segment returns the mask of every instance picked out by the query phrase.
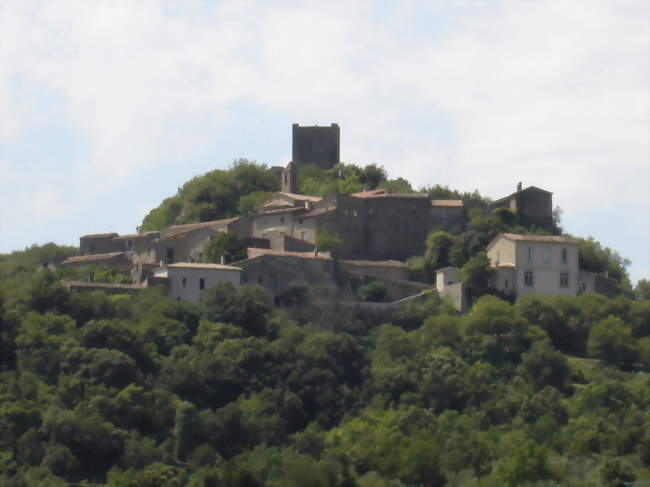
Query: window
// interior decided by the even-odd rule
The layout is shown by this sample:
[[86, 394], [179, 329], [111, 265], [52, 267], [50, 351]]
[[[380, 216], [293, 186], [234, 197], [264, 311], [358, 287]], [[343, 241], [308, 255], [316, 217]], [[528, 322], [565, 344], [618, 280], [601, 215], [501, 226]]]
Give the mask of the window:
[[242, 272], [240, 275], [240, 284], [246, 284], [248, 281], [248, 277], [246, 272]]
[[270, 282], [272, 290], [273, 289], [277, 289], [278, 284], [277, 281], [277, 276], [274, 274], [273, 273], [270, 277]]
[[301, 240], [306, 240], [306, 231], [302, 231], [300, 235]]
[[496, 265], [498, 266], [500, 263], [500, 253], [501, 252], [497, 251], [496, 256]]
[[531, 264], [533, 263], [534, 259], [534, 250], [532, 247], [528, 247], [528, 263]]
[[174, 249], [170, 248], [167, 248], [166, 250], [166, 254], [167, 262], [169, 263], [173, 263], [174, 261]]
[[504, 288], [507, 289], [509, 284], [507, 278], [504, 282]]
[[410, 225], [411, 224], [407, 221], [403, 222], [403, 230], [405, 231], [409, 231]]
[[550, 264], [551, 258], [550, 249], [548, 248], [544, 248], [543, 251], [543, 260], [544, 264]]
[[568, 253], [567, 249], [563, 248], [561, 252], [561, 261], [564, 265], [565, 264], [568, 262]]
[[369, 215], [373, 215], [374, 211], [374, 209], [370, 208], [369, 210], [368, 208], [368, 213]]
[[199, 289], [202, 290], [205, 288], [205, 280], [204, 278], [200, 278], [199, 281]]
[[284, 223], [284, 217], [280, 217], [280, 223]]
[[569, 286], [569, 277], [568, 273], [564, 272], [562, 273], [560, 273], [560, 287], [563, 288], [568, 288]]
[[534, 285], [533, 272], [531, 271], [526, 271], [524, 274], [524, 282], [525, 286], [529, 287], [533, 287]]
[[264, 281], [263, 277], [258, 277], [257, 281], [258, 283], [258, 284], [262, 285]]
[[186, 285], [187, 280], [186, 277], [183, 277], [182, 280], [182, 286], [185, 287]]
[[354, 217], [358, 216], [358, 213], [356, 209], [354, 210], [353, 211], [353, 216], [356, 216]]
[[448, 225], [448, 218], [447, 214], [442, 214], [441, 217], [441, 224], [443, 227], [447, 227]]
[[303, 224], [303, 220], [301, 217], [298, 221], [299, 224]]
[[132, 248], [133, 246], [133, 240], [129, 239], [127, 239], [127, 248]]

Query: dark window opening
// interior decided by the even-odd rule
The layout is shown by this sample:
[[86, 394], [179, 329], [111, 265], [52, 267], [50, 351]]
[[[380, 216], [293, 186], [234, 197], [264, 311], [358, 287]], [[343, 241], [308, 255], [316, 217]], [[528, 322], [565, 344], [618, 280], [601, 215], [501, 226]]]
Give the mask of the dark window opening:
[[182, 286], [186, 286], [187, 279], [184, 276], [182, 279]]
[[173, 263], [174, 261], [174, 249], [170, 248], [167, 248], [166, 251], [166, 257], [167, 263]]
[[205, 288], [205, 280], [204, 278], [200, 278], [199, 283], [199, 289], [202, 290]]
[[568, 288], [569, 286], [569, 277], [568, 273], [560, 273], [560, 287], [564, 288]]
[[524, 282], [525, 286], [529, 287], [533, 287], [534, 285], [533, 271], [526, 271], [524, 275]]

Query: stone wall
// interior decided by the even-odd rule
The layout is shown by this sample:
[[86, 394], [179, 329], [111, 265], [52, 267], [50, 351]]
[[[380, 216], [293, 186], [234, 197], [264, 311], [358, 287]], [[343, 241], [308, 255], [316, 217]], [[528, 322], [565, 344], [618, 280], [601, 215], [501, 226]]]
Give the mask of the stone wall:
[[297, 124], [293, 124], [292, 129], [292, 162], [313, 163], [324, 169], [328, 169], [340, 162], [340, 130], [338, 124], [333, 124], [329, 127], [309, 126], [301, 126]]

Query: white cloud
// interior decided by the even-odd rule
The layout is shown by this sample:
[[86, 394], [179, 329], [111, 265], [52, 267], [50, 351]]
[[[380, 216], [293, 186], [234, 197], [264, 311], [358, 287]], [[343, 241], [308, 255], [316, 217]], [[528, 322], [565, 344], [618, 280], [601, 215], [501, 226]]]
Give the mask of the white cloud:
[[[338, 122], [342, 128], [342, 155], [350, 162], [382, 162], [392, 174], [406, 176], [418, 184], [439, 183], [470, 190], [476, 188], [495, 197], [508, 193], [519, 180], [554, 190], [568, 222], [587, 208], [605, 215], [613, 213], [609, 197], [633, 207], [647, 207], [649, 182], [648, 3], [608, 1], [475, 3], [411, 2], [395, 5], [372, 2], [264, 2], [242, 1], [168, 3], [148, 0], [30, 2], [5, 0], [0, 8], [0, 142], [9, 146], [29, 134], [39, 118], [38, 101], [17, 99], [11, 81], [20, 79], [58, 94], [64, 102], [61, 117], [83, 141], [88, 153], [72, 157], [66, 183], [105, 198], [107, 207], [129, 180], [145, 186], [161, 172], [186, 161], [209, 156], [217, 141], [223, 145], [246, 126], [231, 126], [241, 101], [286, 120], [307, 123]], [[64, 190], [49, 204], [69, 209], [81, 194]], [[21, 161], [0, 154], [0, 165], [20, 172]], [[648, 227], [640, 213], [628, 216], [630, 228]], [[133, 202], [135, 208], [152, 199], [150, 195]]]

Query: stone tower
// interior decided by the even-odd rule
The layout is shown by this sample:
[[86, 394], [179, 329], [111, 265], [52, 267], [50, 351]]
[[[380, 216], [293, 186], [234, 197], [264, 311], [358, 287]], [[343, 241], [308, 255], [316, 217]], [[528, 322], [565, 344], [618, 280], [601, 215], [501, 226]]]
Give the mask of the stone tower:
[[292, 161], [299, 163], [314, 163], [323, 169], [330, 169], [336, 164], [340, 162], [340, 130], [338, 125], [333, 123], [329, 127], [311, 126], [301, 126], [298, 124], [293, 124], [292, 129]]
[[281, 191], [287, 193], [291, 193], [298, 194], [297, 169], [293, 162], [289, 162], [289, 164], [283, 170], [281, 176]]

